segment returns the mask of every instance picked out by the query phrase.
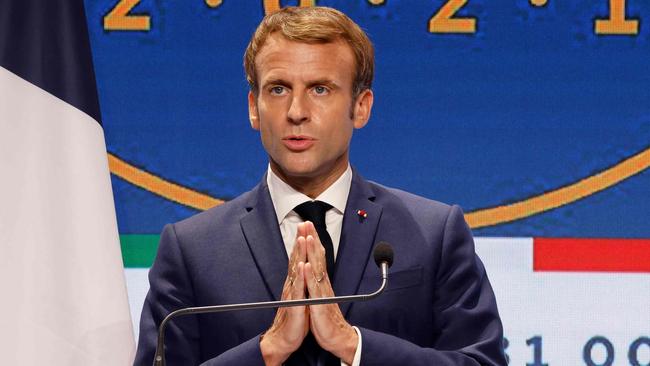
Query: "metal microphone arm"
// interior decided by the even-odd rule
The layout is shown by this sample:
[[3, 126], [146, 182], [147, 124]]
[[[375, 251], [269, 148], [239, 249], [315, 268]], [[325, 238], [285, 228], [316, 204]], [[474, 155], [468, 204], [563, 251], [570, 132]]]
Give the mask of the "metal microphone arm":
[[380, 295], [385, 289], [387, 282], [387, 275], [389, 263], [383, 261], [380, 265], [381, 269], [382, 281], [381, 285], [375, 292], [368, 294], [339, 296], [309, 299], [285, 300], [236, 304], [195, 307], [183, 308], [172, 312], [165, 317], [161, 323], [159, 329], [156, 352], [154, 359], [154, 366], [165, 366], [164, 338], [165, 329], [168, 322], [177, 317], [192, 314], [212, 313], [238, 310], [257, 309], [286, 307], [338, 303], [342, 303], [354, 301], [366, 301], [374, 298]]

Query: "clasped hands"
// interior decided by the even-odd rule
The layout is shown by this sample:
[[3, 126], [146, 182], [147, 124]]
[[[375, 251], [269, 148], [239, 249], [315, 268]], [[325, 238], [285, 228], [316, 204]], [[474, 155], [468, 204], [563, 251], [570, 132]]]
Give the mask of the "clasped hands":
[[[337, 303], [320, 305], [284, 307], [278, 309], [273, 323], [269, 330], [264, 334], [260, 343], [261, 351], [266, 365], [281, 365], [293, 352], [297, 350], [310, 330], [320, 347], [335, 355], [347, 364], [351, 364], [358, 342], [358, 336], [355, 330], [344, 318]], [[289, 260], [288, 274], [283, 287], [282, 300], [329, 297], [334, 295], [330, 280], [328, 276], [325, 255], [325, 250], [319, 239], [313, 223], [308, 221], [298, 225], [297, 238]]]

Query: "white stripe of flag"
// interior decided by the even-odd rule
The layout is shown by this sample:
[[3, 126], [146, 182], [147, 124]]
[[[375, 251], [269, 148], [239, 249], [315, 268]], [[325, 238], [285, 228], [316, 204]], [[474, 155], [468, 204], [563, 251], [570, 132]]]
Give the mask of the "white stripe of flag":
[[[64, 100], [80, 84], [78, 79], [64, 79], [71, 70], [78, 70], [78, 65], [71, 64], [59, 74], [44, 74], [51, 63], [48, 58], [47, 45], [37, 45], [21, 31], [13, 35], [6, 32], [10, 23], [0, 24], [0, 288], [2, 295], [0, 302], [0, 353], [3, 365], [52, 365], [57, 366], [128, 365], [132, 363], [135, 349], [127, 296], [102, 126], [93, 117]], [[40, 29], [31, 22], [22, 23], [16, 9], [25, 4], [24, 0], [11, 3], [3, 2], [1, 8], [13, 10], [11, 26], [23, 25], [32, 29]], [[80, 90], [81, 101], [96, 101], [96, 91]], [[58, 2], [54, 5], [66, 11], [80, 3]], [[48, 7], [46, 3], [32, 2], [28, 9], [36, 11]], [[15, 56], [27, 46], [38, 52]], [[69, 54], [65, 61], [78, 62], [80, 55]], [[73, 36], [86, 31], [85, 27], [72, 29]], [[51, 90], [62, 90], [65, 96], [53, 95]], [[29, 76], [42, 81], [44, 85], [35, 85]], [[61, 26], [70, 26], [65, 20], [57, 19]], [[82, 81], [95, 80], [91, 74], [85, 80], [82, 74]], [[34, 16], [31, 21], [49, 18]]]

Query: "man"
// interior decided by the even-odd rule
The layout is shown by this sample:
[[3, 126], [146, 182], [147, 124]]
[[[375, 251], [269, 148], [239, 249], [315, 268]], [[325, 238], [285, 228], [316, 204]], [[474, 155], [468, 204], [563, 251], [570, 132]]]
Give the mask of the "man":
[[286, 8], [264, 18], [254, 35], [245, 54], [245, 67], [251, 90], [248, 97], [250, 124], [258, 131], [269, 158], [269, 170], [258, 186], [234, 200], [176, 224], [164, 227], [158, 254], [149, 276], [151, 285], [142, 313], [137, 365], [151, 365], [158, 325], [167, 313], [182, 307], [284, 299], [299, 299], [369, 292], [379, 287], [379, 273], [371, 257], [372, 248], [380, 239], [392, 243], [396, 258], [385, 294], [370, 302], [210, 314], [176, 319], [167, 329], [167, 360], [169, 365], [274, 365], [337, 364], [390, 365], [503, 365], [502, 330], [494, 297], [482, 264], [475, 255], [471, 235], [459, 209], [369, 182], [349, 167], [349, 146], [354, 128], [362, 128], [369, 120], [372, 107], [373, 47], [364, 32], [344, 14], [330, 8]]

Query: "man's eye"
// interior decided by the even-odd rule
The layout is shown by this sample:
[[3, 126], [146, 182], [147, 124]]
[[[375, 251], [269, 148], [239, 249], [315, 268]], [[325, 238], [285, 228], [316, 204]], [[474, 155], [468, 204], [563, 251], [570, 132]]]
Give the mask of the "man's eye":
[[316, 86], [315, 85], [314, 90], [315, 93], [320, 95], [325, 94], [329, 91], [328, 90], [326, 87], [322, 86]]
[[285, 88], [281, 86], [275, 86], [271, 88], [270, 91], [273, 94], [283, 94], [283, 93], [285, 90]]

